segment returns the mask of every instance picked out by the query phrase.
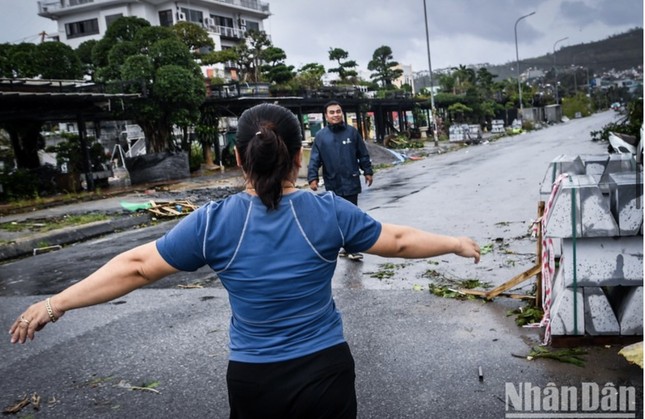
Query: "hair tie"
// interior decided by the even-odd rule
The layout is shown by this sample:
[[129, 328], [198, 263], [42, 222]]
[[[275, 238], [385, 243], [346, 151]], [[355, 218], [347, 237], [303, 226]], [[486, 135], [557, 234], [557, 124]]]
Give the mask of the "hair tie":
[[261, 131], [257, 131], [255, 134], [255, 136], [257, 136], [261, 134]]

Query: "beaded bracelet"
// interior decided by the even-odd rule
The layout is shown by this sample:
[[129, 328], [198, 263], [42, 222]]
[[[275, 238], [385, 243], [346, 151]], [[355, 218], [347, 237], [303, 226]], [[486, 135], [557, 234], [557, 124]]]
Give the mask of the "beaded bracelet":
[[52, 323], [56, 322], [58, 319], [53, 313], [53, 311], [51, 305], [50, 298], [45, 299], [45, 303], [46, 309]]

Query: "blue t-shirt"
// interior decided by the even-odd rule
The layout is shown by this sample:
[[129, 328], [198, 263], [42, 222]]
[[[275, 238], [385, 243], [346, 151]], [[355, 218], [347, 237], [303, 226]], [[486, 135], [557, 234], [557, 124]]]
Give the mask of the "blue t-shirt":
[[220, 201], [207, 204], [190, 214], [156, 242], [157, 250], [169, 264], [182, 271], [193, 271], [208, 264], [217, 274], [228, 292], [232, 315], [229, 332], [230, 338], [230, 359], [236, 361], [262, 363], [294, 359], [344, 342], [341, 317], [335, 306], [331, 290], [331, 281], [336, 266], [339, 249], [343, 247], [350, 253], [365, 251], [374, 245], [381, 233], [381, 224], [354, 205], [332, 193], [317, 195], [303, 190], [283, 196], [277, 210], [268, 211], [259, 198], [242, 192]]

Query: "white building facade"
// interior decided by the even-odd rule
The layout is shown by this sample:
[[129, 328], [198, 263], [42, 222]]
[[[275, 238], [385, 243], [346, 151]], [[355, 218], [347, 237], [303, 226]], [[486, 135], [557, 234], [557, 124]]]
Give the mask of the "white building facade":
[[[58, 40], [74, 48], [89, 40], [100, 40], [111, 23], [122, 17], [137, 17], [145, 19], [154, 26], [171, 26], [180, 21], [186, 21], [197, 24], [206, 29], [214, 42], [216, 51], [234, 47], [244, 39], [245, 32], [251, 30], [264, 31], [264, 20], [271, 15], [268, 3], [257, 0], [190, 0], [182, 2], [162, 0], [58, 0], [58, 1], [38, 1], [38, 15], [56, 21], [58, 26]], [[205, 69], [206, 76], [223, 76], [223, 66], [217, 69]]]

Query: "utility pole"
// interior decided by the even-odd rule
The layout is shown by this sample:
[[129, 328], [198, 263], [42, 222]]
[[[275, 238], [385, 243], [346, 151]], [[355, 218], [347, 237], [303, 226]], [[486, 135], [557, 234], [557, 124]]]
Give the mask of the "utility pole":
[[516, 54], [516, 66], [518, 87], [519, 99], [519, 113], [518, 118], [521, 122], [523, 118], [522, 114], [523, 112], [522, 88], [521, 86], [520, 73], [519, 58], [517, 36], [517, 25], [521, 20], [526, 18], [535, 14], [535, 11], [534, 11], [526, 15], [524, 15], [517, 19], [514, 25], [515, 44]]
[[566, 40], [569, 38], [567, 36], [556, 41], [553, 46], [553, 52], [554, 72], [555, 80], [554, 84], [555, 92], [555, 102], [556, 106], [559, 102], [558, 95], [558, 79], [557, 75], [556, 58], [556, 45], [562, 41]]
[[424, 10], [425, 26], [426, 36], [427, 52], [430, 83], [431, 112], [433, 128], [434, 144], [435, 147], [438, 147], [438, 132], [437, 134], [438, 126], [436, 120], [436, 112], [434, 98], [434, 90], [431, 59], [429, 37], [428, 20], [427, 15], [426, 0], [423, 0]]

